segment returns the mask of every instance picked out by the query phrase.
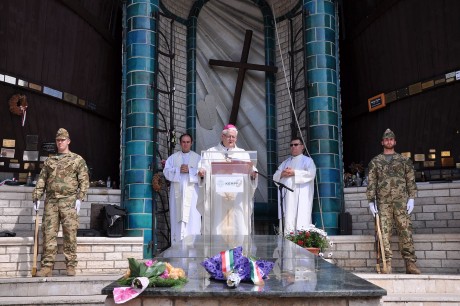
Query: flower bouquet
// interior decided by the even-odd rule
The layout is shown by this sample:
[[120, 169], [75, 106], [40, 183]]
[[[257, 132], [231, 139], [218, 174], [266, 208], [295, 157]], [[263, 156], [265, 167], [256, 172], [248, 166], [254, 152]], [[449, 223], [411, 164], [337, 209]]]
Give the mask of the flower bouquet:
[[117, 281], [118, 284], [131, 287], [117, 287], [113, 289], [114, 300], [116, 304], [124, 303], [136, 297], [148, 287], [175, 287], [185, 284], [187, 280], [184, 270], [180, 268], [173, 267], [170, 263], [153, 260], [149, 260], [145, 262], [137, 260], [133, 258], [128, 258], [129, 268], [125, 275]]
[[223, 251], [210, 258], [206, 258], [201, 264], [210, 275], [213, 278], [217, 280], [226, 280], [228, 287], [233, 288], [237, 287], [241, 281], [251, 281], [256, 285], [262, 285], [270, 272], [273, 268], [274, 264], [275, 263], [263, 260], [258, 260], [252, 257], [245, 257], [242, 253], [242, 247], [240, 246], [235, 248]]
[[[318, 248], [320, 251], [319, 256], [324, 257], [324, 251], [329, 247], [333, 245], [333, 242], [329, 238], [324, 230], [317, 228], [312, 223], [305, 231], [304, 229], [296, 231], [292, 231], [284, 237], [291, 241], [304, 248]], [[332, 257], [332, 253], [328, 253], [328, 257]]]

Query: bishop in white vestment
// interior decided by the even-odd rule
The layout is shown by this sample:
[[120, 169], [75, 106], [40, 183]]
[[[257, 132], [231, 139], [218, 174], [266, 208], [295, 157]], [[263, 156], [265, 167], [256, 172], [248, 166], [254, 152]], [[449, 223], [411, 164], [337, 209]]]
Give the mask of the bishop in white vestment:
[[[198, 209], [203, 216], [203, 227], [202, 231], [204, 234], [223, 235], [249, 235], [251, 232], [253, 208], [253, 198], [258, 180], [255, 172], [256, 168], [250, 163], [251, 159], [248, 153], [243, 149], [236, 147], [237, 134], [238, 132], [235, 126], [230, 124], [225, 126], [221, 136], [221, 143], [209, 149], [203, 155], [199, 167], [199, 175], [203, 178], [200, 187], [200, 197], [198, 203]], [[232, 162], [240, 163], [239, 165], [246, 163], [249, 174], [243, 175], [237, 172], [228, 174], [235, 177], [242, 176], [242, 184], [250, 187], [242, 192], [217, 192], [214, 183], [211, 178], [212, 167], [212, 162], [228, 162], [229, 168], [233, 167]], [[221, 167], [227, 167], [224, 163]]]
[[171, 233], [171, 243], [180, 242], [185, 236], [192, 235], [199, 235], [201, 232], [201, 216], [197, 209], [198, 187], [198, 165], [202, 156], [192, 151], [191, 152], [192, 138], [190, 134], [183, 134], [180, 138], [181, 151], [175, 153], [167, 159], [163, 172], [167, 180], [171, 181], [169, 202]]
[[300, 138], [293, 138], [290, 143], [291, 156], [280, 165], [273, 176], [273, 180], [281, 183], [294, 190], [292, 192], [283, 187], [282, 193], [278, 192], [278, 216], [280, 223], [280, 232], [283, 227], [283, 218], [281, 208], [281, 197], [283, 197], [284, 221], [284, 234], [294, 230], [307, 229], [312, 222], [312, 211], [314, 191], [314, 181], [316, 173], [316, 166], [311, 158], [303, 155], [304, 146]]

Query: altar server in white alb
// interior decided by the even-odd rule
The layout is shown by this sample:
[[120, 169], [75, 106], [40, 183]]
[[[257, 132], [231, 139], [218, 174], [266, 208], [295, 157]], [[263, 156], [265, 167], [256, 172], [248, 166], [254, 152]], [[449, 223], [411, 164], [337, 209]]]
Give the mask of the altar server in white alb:
[[[258, 182], [257, 175], [255, 166], [250, 163], [251, 159], [249, 153], [236, 145], [238, 132], [237, 128], [233, 124], [228, 124], [222, 130], [220, 143], [215, 146], [208, 149], [203, 155], [200, 164], [199, 176], [203, 178], [203, 184], [201, 188], [198, 209], [204, 217], [203, 228], [204, 234], [227, 235], [249, 235], [251, 230], [251, 225], [253, 206], [253, 197]], [[231, 162], [248, 162], [250, 177], [250, 181], [249, 188], [243, 192], [216, 192], [217, 187], [211, 183], [210, 175], [212, 162], [222, 162], [231, 164]], [[208, 207], [212, 211], [206, 211]]]
[[282, 214], [280, 204], [280, 197], [283, 197], [284, 215], [284, 234], [294, 230], [307, 229], [312, 222], [312, 211], [314, 191], [314, 181], [316, 173], [316, 167], [312, 159], [303, 154], [304, 146], [302, 139], [298, 137], [291, 139], [290, 146], [291, 156], [280, 165], [273, 176], [273, 180], [281, 183], [294, 190], [292, 192], [283, 187], [281, 195], [278, 191], [278, 217], [280, 221], [280, 232], [283, 227]]
[[199, 235], [201, 230], [201, 216], [196, 207], [198, 195], [198, 178], [197, 174], [200, 155], [192, 151], [191, 148], [193, 141], [192, 136], [188, 134], [183, 134], [180, 138], [181, 151], [175, 153], [167, 159], [163, 172], [167, 180], [171, 181], [169, 206], [170, 212], [171, 234], [171, 239], [172, 243], [178, 242], [188, 235]]

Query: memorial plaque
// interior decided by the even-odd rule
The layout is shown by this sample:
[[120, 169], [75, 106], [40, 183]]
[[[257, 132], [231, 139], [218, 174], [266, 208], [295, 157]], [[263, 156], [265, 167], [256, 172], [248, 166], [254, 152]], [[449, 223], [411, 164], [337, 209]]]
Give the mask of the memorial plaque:
[[32, 90], [40, 91], [41, 93], [42, 89], [42, 86], [41, 86], [37, 84], [31, 83], [29, 81], [29, 88], [34, 89]]
[[19, 173], [18, 180], [19, 182], [24, 183], [27, 181], [27, 175], [29, 174], [25, 173]]
[[436, 159], [436, 154], [431, 153], [429, 154], [428, 155], [428, 159], [433, 159], [431, 160]]
[[63, 100], [69, 102], [73, 104], [77, 104], [78, 100], [78, 97], [69, 93], [65, 92], [64, 93]]
[[6, 164], [3, 162], [4, 161], [0, 162], [0, 166], [4, 166]]
[[441, 157], [450, 157], [451, 155], [450, 151], [441, 151]]
[[369, 112], [372, 112], [378, 109], [382, 108], [386, 106], [385, 100], [385, 96], [382, 92], [382, 94], [380, 94], [368, 99], [368, 106]]
[[435, 161], [424, 161], [423, 164], [425, 168], [433, 168], [435, 165]]
[[447, 79], [452, 78], [454, 78], [456, 74], [455, 70], [454, 72], [452, 72], [445, 74], [445, 78]]
[[446, 80], [443, 76], [443, 78], [438, 79], [434, 81], [435, 86], [443, 84], [447, 81]]
[[3, 147], [14, 148], [15, 146], [15, 140], [13, 139], [3, 139]]
[[425, 154], [414, 154], [414, 161], [421, 162], [425, 161]]
[[421, 85], [420, 81], [419, 83], [416, 83], [409, 86], [409, 94], [412, 95], [419, 93], [422, 91]]
[[38, 161], [39, 152], [37, 151], [24, 151], [23, 156], [23, 161]]
[[402, 152], [401, 155], [407, 158], [411, 158], [411, 152]]
[[396, 95], [396, 91], [392, 91], [392, 92], [385, 94], [386, 104], [390, 103], [396, 100], [397, 99]]
[[19, 169], [20, 168], [20, 164], [18, 163], [10, 163], [9, 166], [9, 168]]
[[454, 158], [452, 157], [442, 157], [441, 160], [441, 166], [444, 167], [454, 167]]
[[19, 86], [28, 87], [28, 82], [20, 79], [18, 79], [17, 85]]
[[397, 99], [401, 99], [407, 97], [409, 95], [409, 91], [407, 87], [400, 89], [396, 91], [396, 93]]
[[1, 157], [10, 158], [14, 158], [15, 153], [15, 149], [3, 148], [1, 148], [0, 155]]
[[429, 149], [429, 153], [436, 153], [436, 149]]
[[38, 147], [38, 135], [27, 135], [26, 138], [26, 150], [31, 151], [36, 151]]
[[460, 170], [460, 163], [456, 163], [456, 168], [459, 168]]
[[434, 81], [432, 80], [425, 82], [421, 84], [423, 90], [429, 89], [430, 88], [434, 86]]
[[43, 151], [50, 153], [56, 153], [56, 146], [55, 142], [44, 142], [41, 147]]
[[12, 159], [11, 158], [10, 163], [19, 163], [19, 160], [17, 159]]
[[24, 169], [27, 170], [35, 170], [35, 163], [24, 163]]

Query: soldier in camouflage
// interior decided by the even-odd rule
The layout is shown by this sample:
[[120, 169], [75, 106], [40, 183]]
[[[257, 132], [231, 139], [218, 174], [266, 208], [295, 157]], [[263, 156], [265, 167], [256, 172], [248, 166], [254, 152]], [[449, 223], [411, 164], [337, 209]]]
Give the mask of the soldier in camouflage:
[[[415, 181], [415, 176], [412, 161], [395, 152], [394, 148], [396, 144], [395, 135], [389, 128], [384, 133], [382, 139], [383, 152], [372, 159], [368, 166], [369, 170], [367, 193], [367, 198], [369, 202], [369, 207], [373, 215], [380, 213], [381, 226], [387, 269], [384, 273], [390, 274], [392, 269], [391, 265], [392, 253], [390, 241], [394, 223], [395, 223], [399, 238], [399, 245], [400, 251], [406, 263], [406, 273], [411, 274], [420, 274], [420, 270], [415, 266], [416, 258], [412, 234], [412, 226], [410, 214], [413, 210], [417, 187]], [[375, 206], [375, 200], [378, 205], [378, 207]]]
[[41, 269], [37, 272], [36, 276], [40, 277], [51, 276], [57, 251], [57, 236], [60, 224], [62, 224], [63, 236], [63, 251], [67, 268], [67, 275], [74, 276], [77, 263], [77, 257], [76, 253], [77, 245], [77, 230], [79, 226], [79, 212], [81, 203], [86, 196], [87, 191], [89, 187], [89, 180], [88, 169], [85, 161], [80, 155], [70, 152], [69, 148], [70, 140], [68, 131], [60, 127], [56, 135], [56, 143], [58, 151], [58, 155], [49, 157], [45, 162], [40, 174], [32, 196], [34, 203], [34, 209], [38, 211], [40, 204], [40, 199], [45, 192], [46, 196], [42, 221], [43, 247], [43, 252], [41, 260]]

